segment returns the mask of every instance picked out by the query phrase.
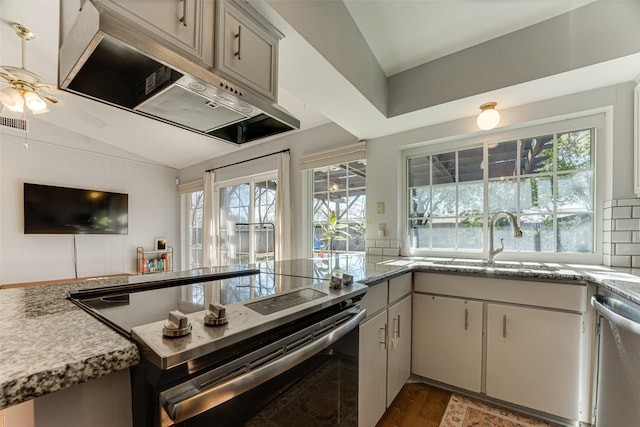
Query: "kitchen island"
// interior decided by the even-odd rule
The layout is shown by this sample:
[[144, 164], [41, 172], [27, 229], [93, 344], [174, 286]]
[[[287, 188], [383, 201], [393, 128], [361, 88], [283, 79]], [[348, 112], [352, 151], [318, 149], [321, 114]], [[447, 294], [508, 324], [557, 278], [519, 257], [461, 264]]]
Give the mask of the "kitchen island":
[[[122, 286], [126, 284], [175, 280], [196, 275], [205, 280], [216, 280], [215, 273], [242, 270], [250, 266], [215, 269], [211, 271], [165, 273], [152, 276], [108, 279], [76, 283], [13, 289], [0, 289], [0, 343], [0, 409], [128, 368], [138, 363], [139, 355], [136, 345], [82, 310], [66, 299], [69, 293], [88, 288]], [[409, 272], [433, 272], [538, 281], [554, 281], [584, 285], [588, 283], [603, 287], [636, 302], [640, 302], [640, 271], [599, 266], [528, 263], [497, 263], [493, 266], [458, 263], [427, 257], [395, 257], [356, 255], [341, 255], [333, 258], [316, 258], [257, 264], [259, 270], [272, 274], [325, 279], [329, 280], [332, 275], [351, 274], [355, 281], [372, 286]]]

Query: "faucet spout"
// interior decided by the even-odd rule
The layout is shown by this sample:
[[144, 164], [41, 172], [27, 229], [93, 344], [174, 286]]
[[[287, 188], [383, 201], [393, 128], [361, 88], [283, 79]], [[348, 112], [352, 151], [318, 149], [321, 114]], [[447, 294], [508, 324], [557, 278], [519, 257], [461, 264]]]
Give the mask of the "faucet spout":
[[516, 217], [510, 211], [502, 210], [495, 213], [491, 218], [489, 222], [489, 246], [488, 263], [493, 264], [496, 255], [500, 253], [504, 250], [504, 240], [502, 237], [500, 240], [500, 248], [494, 249], [494, 226], [497, 219], [501, 217], [505, 217], [508, 218], [512, 226], [514, 238], [522, 238], [522, 232], [518, 225]]

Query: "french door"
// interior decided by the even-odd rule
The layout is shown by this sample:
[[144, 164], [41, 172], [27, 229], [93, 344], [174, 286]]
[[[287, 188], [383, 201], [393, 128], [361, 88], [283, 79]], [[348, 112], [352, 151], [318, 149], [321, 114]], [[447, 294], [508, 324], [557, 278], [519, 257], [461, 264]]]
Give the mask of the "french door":
[[218, 206], [218, 228], [217, 232], [218, 258], [218, 265], [226, 265], [252, 263], [273, 260], [275, 255], [275, 235], [277, 180], [274, 174], [253, 177], [231, 182], [219, 183], [216, 187]]

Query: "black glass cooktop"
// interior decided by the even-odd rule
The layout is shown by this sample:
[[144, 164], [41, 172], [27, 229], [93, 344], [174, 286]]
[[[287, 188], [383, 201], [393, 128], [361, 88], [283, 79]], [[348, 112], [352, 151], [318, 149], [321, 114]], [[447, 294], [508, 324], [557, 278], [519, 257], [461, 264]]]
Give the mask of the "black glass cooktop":
[[258, 301], [245, 304], [245, 306], [263, 315], [267, 315], [308, 302], [309, 302], [327, 295], [328, 294], [313, 289], [307, 288]]
[[[277, 275], [262, 272], [258, 274], [221, 280], [195, 283], [187, 285], [148, 289], [132, 292], [123, 292], [80, 299], [76, 301], [122, 332], [130, 334], [132, 328], [167, 319], [169, 311], [178, 310], [186, 314], [206, 310], [211, 302], [215, 301], [225, 305], [249, 301], [268, 296], [323, 282], [321, 280]], [[324, 293], [307, 288], [304, 292], [291, 292], [274, 299], [270, 298], [263, 304], [258, 304], [261, 308], [250, 307], [264, 315], [270, 310], [279, 307], [276, 311], [312, 300], [324, 296]]]

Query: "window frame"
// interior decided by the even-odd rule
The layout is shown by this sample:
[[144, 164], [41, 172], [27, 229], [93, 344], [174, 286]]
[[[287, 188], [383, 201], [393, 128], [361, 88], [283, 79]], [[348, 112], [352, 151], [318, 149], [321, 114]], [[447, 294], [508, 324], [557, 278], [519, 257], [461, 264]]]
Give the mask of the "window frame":
[[[216, 182], [214, 186], [214, 208], [213, 206], [214, 215], [219, 215], [220, 209], [220, 203], [221, 189], [232, 186], [235, 186], [243, 184], [248, 184], [253, 191], [255, 188], [255, 183], [264, 181], [277, 180], [278, 176], [277, 170], [275, 171], [269, 171], [257, 174], [241, 177], [223, 181]], [[249, 203], [249, 213], [251, 216], [255, 206], [255, 199], [253, 196]], [[213, 230], [217, 240], [220, 235], [220, 225], [219, 221], [216, 221], [216, 230]], [[216, 252], [218, 258], [217, 263], [220, 263], [221, 252], [219, 246]], [[251, 258], [256, 255], [252, 252], [253, 246], [250, 250], [252, 253]], [[277, 217], [278, 213], [276, 210], [275, 214]], [[252, 195], [256, 194], [252, 191], [251, 191]], [[249, 244], [253, 245], [252, 240]]]
[[[595, 263], [600, 263], [602, 259], [603, 210], [606, 173], [604, 157], [607, 144], [606, 121], [605, 112], [591, 115], [512, 129], [500, 129], [486, 133], [476, 133], [470, 137], [466, 135], [461, 137], [430, 143], [425, 143], [416, 148], [407, 149], [401, 152], [402, 165], [401, 170], [402, 179], [400, 196], [402, 236], [408, 235], [409, 227], [408, 191], [409, 177], [408, 160], [417, 157], [464, 150], [482, 146], [484, 155], [482, 159], [486, 160], [487, 146], [498, 143], [529, 138], [549, 134], [560, 134], [576, 130], [594, 128], [593, 165], [593, 172], [595, 176], [593, 183], [593, 214], [594, 230], [593, 253], [531, 252], [505, 251], [499, 255], [498, 260], [541, 261]], [[488, 201], [488, 185], [483, 185], [484, 197], [482, 250], [461, 250], [412, 248], [412, 255], [451, 258], [464, 258], [487, 259], [488, 253], [488, 223], [490, 216], [486, 208]]]
[[[316, 168], [306, 170], [304, 174], [304, 187], [307, 191], [305, 198], [307, 200], [306, 207], [303, 211], [303, 222], [302, 226], [305, 231], [303, 234], [304, 243], [304, 249], [307, 256], [317, 256], [317, 252], [314, 250], [313, 237], [315, 236], [314, 227], [316, 222], [314, 219], [314, 197], [316, 193], [314, 187], [314, 172], [319, 169], [330, 168], [342, 164], [348, 165], [357, 162], [365, 162], [365, 171], [367, 166], [366, 162], [366, 158], [352, 158], [348, 157], [342, 160], [338, 160], [336, 163], [320, 166], [319, 164]], [[364, 231], [363, 236], [365, 239], [365, 248], [361, 251], [349, 250], [345, 251], [337, 250], [333, 254], [346, 254], [350, 253], [357, 254], [362, 254], [366, 253], [366, 200], [367, 196], [366, 191], [366, 179], [365, 177], [364, 196], [365, 216], [363, 220]], [[350, 189], [345, 187], [347, 195]]]
[[194, 186], [184, 190], [180, 190], [181, 222], [181, 247], [183, 256], [181, 256], [181, 269], [186, 270], [194, 268], [200, 268], [203, 264], [203, 260], [202, 243], [200, 243], [200, 258], [195, 265], [190, 265], [191, 250], [199, 246], [191, 241], [192, 229], [190, 225], [190, 221], [192, 209], [191, 202], [191, 195], [194, 193], [199, 192], [203, 193], [201, 210], [204, 211], [204, 190], [201, 181], [198, 186]]

